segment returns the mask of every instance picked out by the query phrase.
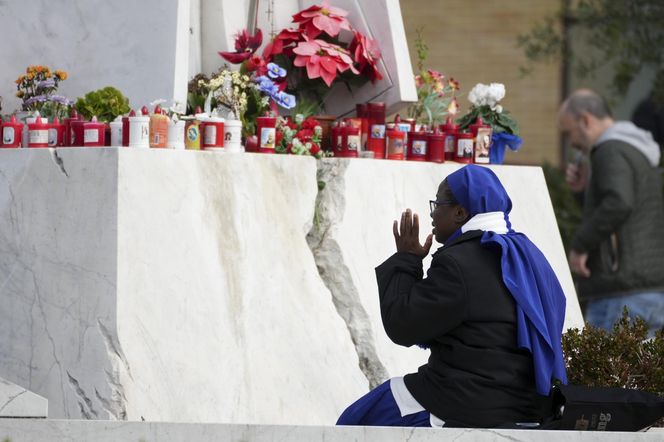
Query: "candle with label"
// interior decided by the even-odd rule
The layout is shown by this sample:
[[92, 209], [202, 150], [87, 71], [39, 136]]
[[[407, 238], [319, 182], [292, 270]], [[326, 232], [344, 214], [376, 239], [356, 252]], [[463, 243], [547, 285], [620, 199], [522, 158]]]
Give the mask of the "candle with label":
[[129, 147], [136, 148], [150, 148], [149, 141], [149, 125], [150, 117], [142, 113], [139, 115], [129, 116]]
[[455, 161], [462, 163], [472, 163], [474, 154], [474, 137], [472, 133], [468, 132], [459, 132], [457, 135], [457, 145], [456, 152]]
[[36, 117], [34, 122], [28, 123], [28, 147], [48, 147], [48, 123], [46, 119], [41, 117]]
[[2, 136], [1, 144], [0, 145], [4, 148], [18, 148], [22, 146], [22, 136], [24, 124], [16, 119], [16, 115], [12, 115], [9, 121], [2, 123], [2, 128], [1, 132]]
[[262, 153], [275, 153], [276, 131], [276, 117], [264, 116], [256, 118], [257, 122], [258, 151]]
[[368, 118], [369, 132], [367, 142], [367, 150], [374, 152], [374, 158], [381, 159], [385, 159], [385, 133], [386, 129], [385, 122], [385, 103], [381, 102], [370, 102], [368, 105]]

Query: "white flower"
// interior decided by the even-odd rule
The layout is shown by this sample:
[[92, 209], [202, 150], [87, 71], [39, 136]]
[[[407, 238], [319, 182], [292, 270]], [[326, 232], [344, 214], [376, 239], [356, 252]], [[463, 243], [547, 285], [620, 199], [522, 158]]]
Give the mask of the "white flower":
[[501, 105], [496, 105], [494, 110], [495, 110], [495, 112], [500, 114], [501, 112], [502, 114], [503, 108]]
[[495, 109], [497, 104], [505, 95], [505, 86], [500, 83], [492, 83], [489, 85], [479, 83], [469, 92], [468, 97], [469, 101], [476, 107], [487, 105], [494, 109]]
[[169, 110], [171, 114], [184, 114], [186, 110], [186, 109], [183, 103], [177, 101], [173, 101], [173, 103]]

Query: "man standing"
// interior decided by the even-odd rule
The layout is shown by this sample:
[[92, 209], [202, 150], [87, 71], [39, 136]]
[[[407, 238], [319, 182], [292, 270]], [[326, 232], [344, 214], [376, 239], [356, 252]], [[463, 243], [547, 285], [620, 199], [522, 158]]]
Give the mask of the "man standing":
[[599, 94], [589, 90], [578, 90], [569, 96], [562, 105], [559, 114], [559, 125], [562, 133], [573, 147], [579, 150], [589, 158], [589, 169], [578, 164], [568, 166], [566, 178], [572, 190], [579, 192], [585, 189], [583, 219], [572, 240], [569, 261], [571, 270], [579, 275], [578, 284], [580, 299], [587, 302], [585, 318], [588, 323], [609, 330], [622, 314], [623, 306], [627, 306], [631, 317], [640, 316], [648, 323], [651, 335], [664, 326], [664, 204], [661, 175], [657, 168], [660, 157], [659, 147], [649, 132], [641, 130], [630, 122], [615, 122], [605, 101]]

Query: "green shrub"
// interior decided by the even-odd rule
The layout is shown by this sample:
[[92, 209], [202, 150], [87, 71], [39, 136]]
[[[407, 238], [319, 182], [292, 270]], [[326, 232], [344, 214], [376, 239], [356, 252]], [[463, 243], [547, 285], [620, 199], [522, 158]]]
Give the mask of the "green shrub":
[[76, 104], [76, 108], [78, 112], [88, 119], [96, 116], [98, 121], [111, 122], [118, 116], [128, 113], [130, 110], [128, 99], [117, 89], [110, 86], [105, 87], [105, 88], [89, 92], [82, 98], [78, 98]]

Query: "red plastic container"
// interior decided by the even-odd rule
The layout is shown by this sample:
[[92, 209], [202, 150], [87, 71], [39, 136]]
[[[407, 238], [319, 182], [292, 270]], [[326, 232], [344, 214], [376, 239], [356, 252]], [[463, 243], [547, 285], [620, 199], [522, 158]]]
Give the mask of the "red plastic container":
[[386, 141], [387, 159], [396, 160], [404, 160], [404, 152], [406, 144], [406, 132], [402, 131], [398, 126], [398, 122], [395, 122], [386, 132]]
[[360, 133], [361, 139], [361, 150], [366, 150], [369, 131], [368, 112], [368, 105], [364, 103], [356, 104], [356, 116], [360, 121], [361, 129]]
[[368, 104], [368, 118], [369, 132], [367, 142], [367, 150], [374, 151], [374, 158], [379, 159], [385, 158], [385, 152], [386, 148], [385, 141], [385, 133], [386, 129], [385, 124], [385, 103], [381, 102], [372, 102]]
[[134, 110], [131, 110], [128, 116], [123, 116], [122, 121], [122, 146], [124, 147], [128, 147], [129, 145], [129, 117], [133, 117], [136, 115]]
[[427, 145], [428, 147], [427, 160], [431, 162], [442, 163], [445, 161], [445, 134], [437, 130], [434, 132], [428, 132], [428, 141]]
[[472, 133], [468, 132], [461, 132], [457, 134], [457, 145], [456, 152], [455, 161], [468, 164], [473, 162], [474, 152], [474, 137]]
[[337, 122], [330, 128], [331, 141], [331, 145], [333, 153], [335, 157], [343, 157], [343, 140], [342, 129], [345, 128], [344, 123]]
[[276, 117], [262, 116], [264, 117], [257, 117], [258, 152], [263, 153], [275, 153], [276, 131]]
[[28, 147], [41, 148], [48, 147], [48, 132], [49, 126], [46, 120], [40, 117], [37, 117], [34, 123], [28, 124]]
[[53, 123], [49, 124], [48, 135], [48, 143], [49, 147], [60, 147], [64, 145], [64, 130], [65, 126], [56, 118]]
[[21, 122], [16, 120], [16, 116], [12, 115], [10, 121], [2, 123], [1, 127], [2, 139], [0, 145], [3, 148], [17, 148], [21, 147], [24, 124]]
[[454, 123], [451, 117], [448, 117], [445, 124], [440, 126], [441, 131], [446, 134], [445, 141], [445, 161], [453, 161], [456, 157], [456, 149], [457, 141], [456, 137], [458, 130], [458, 125], [454, 124]]
[[427, 161], [428, 143], [428, 134], [423, 131], [414, 132], [416, 131], [411, 131], [408, 133], [407, 150], [407, 160], [412, 161]]
[[359, 150], [361, 142], [361, 130], [360, 128], [342, 124], [342, 125], [336, 127], [336, 133], [339, 141], [335, 150], [335, 156], [349, 158], [357, 158], [359, 154]]
[[105, 124], [97, 121], [96, 117], [93, 117], [91, 121], [83, 123], [83, 146], [88, 147], [104, 147], [105, 143]]
[[224, 119], [212, 117], [204, 120], [204, 125], [202, 143], [202, 149], [211, 148], [224, 148]]
[[84, 133], [83, 126], [86, 121], [80, 120], [72, 120], [70, 123], [70, 146], [75, 147], [82, 147], [84, 144]]

